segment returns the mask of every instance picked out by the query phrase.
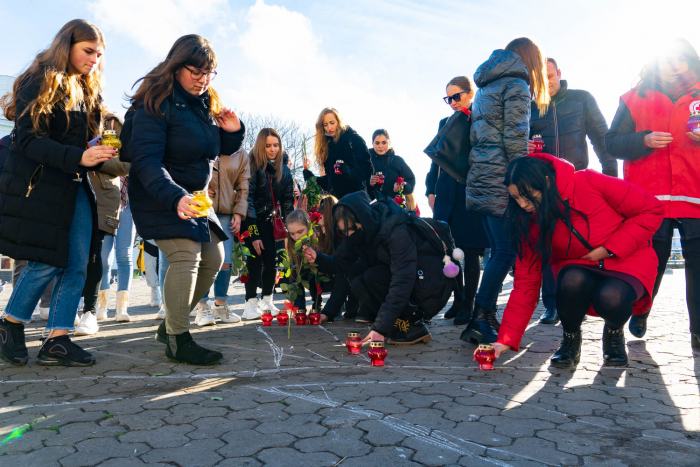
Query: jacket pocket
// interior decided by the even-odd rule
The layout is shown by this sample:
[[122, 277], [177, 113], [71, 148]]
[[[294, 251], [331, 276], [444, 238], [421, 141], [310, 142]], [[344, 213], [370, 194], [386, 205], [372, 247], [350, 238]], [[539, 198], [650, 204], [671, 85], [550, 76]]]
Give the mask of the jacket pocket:
[[29, 182], [28, 183], [28, 189], [25, 197], [29, 197], [32, 190], [35, 188], [38, 181], [40, 177], [43, 172], [43, 164], [40, 164], [34, 171], [30, 178]]

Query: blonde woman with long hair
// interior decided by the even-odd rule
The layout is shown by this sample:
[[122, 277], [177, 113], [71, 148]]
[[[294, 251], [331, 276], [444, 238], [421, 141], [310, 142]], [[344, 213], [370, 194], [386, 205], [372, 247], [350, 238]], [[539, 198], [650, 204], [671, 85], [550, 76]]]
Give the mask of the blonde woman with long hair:
[[43, 292], [52, 279], [56, 279], [46, 329], [48, 335], [40, 347], [36, 363], [53, 366], [87, 366], [95, 363], [95, 358], [70, 340], [67, 333], [73, 329], [77, 308], [85, 283], [89, 258], [99, 255], [96, 204], [87, 172], [98, 168], [118, 153], [110, 146], [94, 146], [86, 150], [89, 141], [102, 133], [102, 58], [105, 47], [104, 37], [96, 26], [84, 20], [72, 20], [61, 28], [49, 48], [39, 53], [28, 68], [15, 81], [11, 92], [2, 98], [1, 105], [7, 119], [15, 122], [8, 157], [0, 181], [0, 253], [28, 263], [17, 281], [0, 323], [0, 358], [14, 365], [25, 365], [29, 359], [23, 330]]
[[[374, 171], [372, 165], [371, 158], [364, 140], [355, 130], [344, 124], [337, 110], [329, 107], [322, 110], [315, 125], [316, 129], [314, 150], [315, 162], [320, 171], [319, 184], [324, 190], [332, 194], [339, 199], [350, 193], [363, 190], [367, 191], [370, 178]], [[307, 180], [315, 175], [310, 170], [304, 170], [304, 176]]]
[[[248, 210], [243, 226], [250, 234], [245, 242], [252, 254], [247, 260], [248, 272], [248, 281], [245, 285], [246, 293], [246, 303], [241, 319], [252, 320], [260, 318], [262, 311], [270, 310], [275, 316], [279, 311], [271, 301], [277, 272], [276, 267], [276, 252], [273, 225], [273, 218], [278, 209], [283, 219], [294, 210], [293, 178], [290, 170], [284, 162], [284, 152], [281, 138], [278, 132], [271, 128], [263, 128], [259, 133], [250, 154], [250, 177], [248, 196]], [[257, 288], [260, 284], [262, 291], [262, 299], [258, 301]]]
[[508, 165], [512, 160], [528, 155], [529, 122], [531, 111], [531, 101], [536, 102], [539, 111], [546, 113], [549, 103], [548, 81], [546, 75], [546, 62], [536, 44], [528, 38], [518, 38], [509, 43], [506, 48], [494, 51], [489, 59], [478, 68], [474, 76], [475, 84], [479, 87], [472, 105], [470, 168], [467, 176], [466, 199], [467, 210], [483, 213], [482, 221], [491, 249], [491, 255], [482, 277], [471, 319], [461, 338], [467, 342], [491, 343], [496, 341], [499, 324], [496, 318], [497, 299], [504, 279], [516, 261], [516, 254], [511, 244], [509, 220], [503, 217], [509, 198], [504, 179]]
[[[216, 75], [217, 58], [209, 41], [197, 35], [185, 35], [176, 40], [165, 59], [141, 79], [139, 88], [130, 100], [134, 110], [132, 136], [129, 149], [132, 160], [128, 190], [133, 219], [139, 233], [144, 240], [153, 240], [169, 262], [163, 289], [165, 320], [159, 327], [156, 339], [166, 344], [165, 356], [178, 362], [200, 365], [213, 365], [223, 357], [221, 353], [204, 348], [195, 343], [189, 331], [189, 315], [214, 281], [224, 261], [223, 241], [228, 238], [212, 208], [202, 213], [197, 209], [202, 207], [193, 199], [194, 192], [207, 190], [214, 162], [220, 154], [232, 154], [240, 149], [244, 138], [245, 128], [233, 111], [226, 108], [211, 85]], [[198, 310], [195, 321], [198, 325], [214, 325], [212, 310]], [[226, 309], [219, 317], [225, 322], [233, 322]]]

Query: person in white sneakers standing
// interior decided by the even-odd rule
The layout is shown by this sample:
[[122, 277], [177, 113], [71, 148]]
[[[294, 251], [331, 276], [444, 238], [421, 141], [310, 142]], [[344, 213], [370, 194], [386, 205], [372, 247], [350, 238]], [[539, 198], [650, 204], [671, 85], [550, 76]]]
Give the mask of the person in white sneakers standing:
[[240, 317], [230, 311], [226, 302], [231, 276], [233, 241], [233, 236], [240, 232], [241, 223], [246, 217], [248, 206], [248, 198], [250, 175], [250, 169], [249, 158], [244, 149], [242, 149], [231, 155], [221, 155], [215, 163], [216, 172], [212, 176], [209, 186], [209, 194], [213, 202], [213, 207], [222, 227], [226, 228], [230, 231], [228, 239], [223, 242], [224, 248], [224, 262], [214, 282], [214, 302], [209, 301], [209, 290], [198, 303], [195, 324], [200, 326], [213, 325], [217, 319], [225, 323], [233, 323], [240, 322]]
[[[284, 164], [284, 157], [280, 135], [275, 129], [263, 128], [258, 135], [250, 155], [250, 177], [247, 216], [244, 223], [251, 236], [244, 240], [252, 255], [247, 258], [249, 281], [245, 284], [246, 302], [242, 319], [247, 320], [259, 319], [263, 311], [270, 310], [275, 316], [279, 311], [272, 302], [272, 295], [277, 273], [276, 266], [276, 254], [273, 218], [278, 212], [278, 206], [284, 219], [294, 208], [293, 180], [290, 169]], [[258, 303], [257, 288], [262, 280], [262, 300]]]

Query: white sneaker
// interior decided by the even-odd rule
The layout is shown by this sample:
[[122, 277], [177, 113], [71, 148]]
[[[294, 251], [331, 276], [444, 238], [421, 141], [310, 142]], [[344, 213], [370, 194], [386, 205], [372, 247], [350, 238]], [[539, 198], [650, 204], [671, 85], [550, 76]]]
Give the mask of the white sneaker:
[[248, 300], [247, 299], [245, 306], [244, 311], [241, 317], [244, 320], [256, 320], [261, 318], [262, 312], [258, 304], [258, 298], [253, 298]]
[[234, 313], [231, 313], [226, 303], [217, 306], [215, 302], [211, 305], [212, 312], [215, 319], [219, 319], [225, 323], [237, 323], [241, 321], [240, 317]]
[[76, 313], [74, 321], [74, 327], [75, 327], [79, 324], [80, 320], [80, 319], [77, 312]]
[[189, 316], [190, 318], [198, 316], [197, 315], [198, 306], [197, 306], [190, 312]]
[[120, 322], [127, 322], [132, 321], [128, 313], [129, 297], [129, 291], [117, 291], [117, 299], [115, 321]]
[[155, 320], [164, 320], [165, 318], [165, 309], [164, 304], [161, 304], [160, 308], [155, 317]]
[[195, 324], [199, 326], [205, 326], [216, 325], [215, 321], [214, 316], [211, 309], [207, 303], [199, 303], [196, 308], [196, 313]]
[[160, 307], [162, 302], [161, 299], [160, 288], [158, 287], [152, 287], [151, 290], [151, 297], [150, 306], [156, 308]]
[[101, 290], [98, 292], [98, 296], [96, 312], [96, 318], [99, 320], [106, 320], [108, 317], [108, 289], [106, 290]]
[[39, 310], [39, 315], [41, 320], [47, 321], [49, 317], [50, 309], [49, 307], [40, 307]]
[[260, 310], [265, 311], [269, 310], [273, 316], [277, 316], [280, 310], [272, 303], [273, 295], [263, 296], [263, 297], [260, 303]]
[[75, 328], [74, 336], [93, 335], [98, 332], [99, 328], [95, 314], [88, 312], [83, 314], [78, 324]]

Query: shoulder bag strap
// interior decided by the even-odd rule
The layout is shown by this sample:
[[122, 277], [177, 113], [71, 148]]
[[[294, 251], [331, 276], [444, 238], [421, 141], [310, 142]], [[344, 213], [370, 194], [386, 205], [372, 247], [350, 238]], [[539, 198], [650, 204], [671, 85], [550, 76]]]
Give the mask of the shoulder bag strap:
[[271, 177], [266, 173], [267, 178], [268, 178], [271, 194], [272, 201], [273, 205], [273, 214], [274, 216], [277, 212], [277, 206], [275, 202], [273, 190], [271, 182]]

